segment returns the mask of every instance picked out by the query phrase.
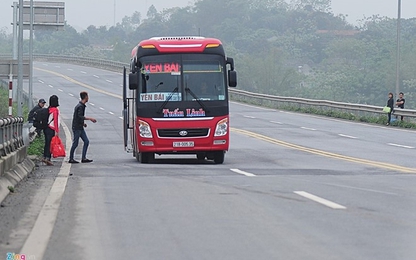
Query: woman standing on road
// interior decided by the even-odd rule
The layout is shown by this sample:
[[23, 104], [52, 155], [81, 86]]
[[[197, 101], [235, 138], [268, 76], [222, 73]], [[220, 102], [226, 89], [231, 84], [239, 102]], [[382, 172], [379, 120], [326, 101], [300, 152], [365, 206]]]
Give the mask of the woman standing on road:
[[49, 166], [53, 166], [53, 163], [51, 161], [51, 150], [50, 152], [51, 142], [53, 135], [58, 136], [59, 134], [59, 125], [60, 127], [59, 115], [60, 113], [58, 108], [59, 104], [58, 98], [56, 95], [52, 95], [49, 99], [49, 112], [48, 125], [49, 126], [44, 129], [45, 140], [44, 153], [44, 157], [42, 160], [45, 164]]
[[393, 93], [390, 92], [388, 95], [389, 98], [387, 102], [387, 107], [391, 108], [390, 109], [390, 112], [388, 112], [388, 122], [385, 124], [388, 126], [390, 125], [391, 117], [392, 111], [393, 113], [394, 106]]

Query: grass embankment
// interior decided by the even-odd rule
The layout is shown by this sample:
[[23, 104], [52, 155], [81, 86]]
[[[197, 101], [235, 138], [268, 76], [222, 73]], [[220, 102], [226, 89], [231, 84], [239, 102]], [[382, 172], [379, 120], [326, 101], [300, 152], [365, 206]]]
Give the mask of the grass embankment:
[[29, 154], [27, 155], [36, 155], [38, 156], [43, 155], [43, 152], [45, 141], [43, 133], [41, 136], [37, 136], [33, 142], [29, 145], [27, 153]]

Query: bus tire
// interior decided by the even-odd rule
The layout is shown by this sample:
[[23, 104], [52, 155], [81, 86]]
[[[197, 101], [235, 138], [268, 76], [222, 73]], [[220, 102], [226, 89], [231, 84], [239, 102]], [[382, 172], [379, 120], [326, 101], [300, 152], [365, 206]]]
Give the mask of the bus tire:
[[205, 160], [206, 156], [206, 154], [204, 153], [197, 153], [196, 155], [197, 159], [203, 161], [201, 160]]
[[138, 158], [139, 156], [139, 161], [142, 163], [148, 163], [152, 160], [154, 160], [155, 154], [153, 153], [148, 153], [150, 152], [143, 153], [143, 152], [141, 153], [137, 153], [139, 154]]
[[224, 161], [225, 156], [225, 152], [223, 151], [217, 151], [215, 152], [214, 153], [214, 163], [217, 164], [222, 164]]

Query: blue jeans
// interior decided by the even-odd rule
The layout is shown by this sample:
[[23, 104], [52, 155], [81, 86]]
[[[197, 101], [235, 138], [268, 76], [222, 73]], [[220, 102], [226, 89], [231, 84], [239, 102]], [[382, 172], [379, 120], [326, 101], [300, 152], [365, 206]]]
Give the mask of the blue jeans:
[[74, 130], [73, 128], [73, 140], [72, 145], [70, 151], [70, 155], [69, 160], [73, 160], [74, 158], [74, 154], [75, 150], [77, 147], [79, 142], [79, 138], [81, 138], [84, 144], [83, 143], [82, 155], [82, 159], [86, 159], [86, 155], [89, 144], [89, 140], [84, 129], [80, 130]]

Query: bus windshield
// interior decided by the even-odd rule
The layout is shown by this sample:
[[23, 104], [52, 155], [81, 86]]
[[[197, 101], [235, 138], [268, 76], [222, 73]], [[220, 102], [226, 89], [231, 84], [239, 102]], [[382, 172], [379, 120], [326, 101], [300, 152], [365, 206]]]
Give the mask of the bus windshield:
[[141, 78], [139, 98], [139, 102], [165, 102], [167, 99], [169, 102], [190, 101], [201, 101], [206, 102], [213, 101], [226, 100], [225, 85], [225, 66], [218, 55], [204, 54], [176, 54], [174, 55], [168, 55], [146, 56], [141, 59]]

